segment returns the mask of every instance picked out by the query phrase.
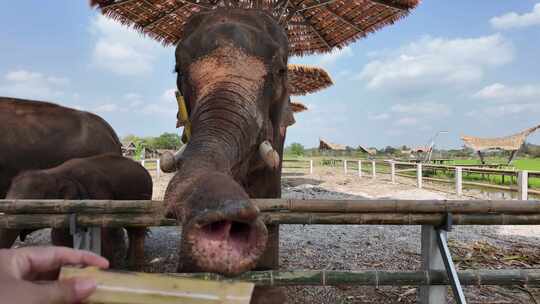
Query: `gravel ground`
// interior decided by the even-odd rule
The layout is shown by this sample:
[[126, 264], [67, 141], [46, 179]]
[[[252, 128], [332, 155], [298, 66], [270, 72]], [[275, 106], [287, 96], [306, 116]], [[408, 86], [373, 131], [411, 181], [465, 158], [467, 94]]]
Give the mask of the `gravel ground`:
[[[363, 270], [372, 269], [401, 271], [418, 270], [420, 266], [420, 227], [412, 226], [334, 226], [312, 225], [283, 225], [281, 229], [280, 250], [280, 266], [282, 270], [292, 269], [303, 270], [315, 269], [338, 270]], [[398, 184], [391, 184], [386, 176], [380, 174], [376, 180], [365, 177], [361, 179], [353, 175], [345, 176], [337, 170], [327, 169], [317, 169], [313, 175], [293, 174], [284, 174], [282, 185], [283, 197], [290, 198], [348, 199], [359, 198], [446, 199], [458, 198], [450, 192], [450, 188], [427, 184], [427, 188], [438, 188], [428, 190], [415, 188], [410, 179], [398, 178]], [[382, 288], [368, 287], [287, 287], [287, 295], [290, 303], [415, 303], [416, 291], [415, 287], [386, 287]], [[476, 241], [482, 241], [497, 247], [503, 253], [517, 246], [540, 248], [539, 226], [459, 226], [449, 234], [449, 239], [464, 244], [470, 244]], [[152, 228], [145, 245], [148, 264], [144, 271], [153, 272], [175, 272], [180, 234], [180, 228], [168, 227], [166, 228]], [[465, 292], [469, 303], [537, 303], [532, 297], [540, 298], [540, 290], [534, 288], [468, 287]], [[24, 244], [18, 243], [15, 246], [24, 246], [49, 243], [48, 231], [42, 230], [31, 235]], [[164, 190], [171, 174], [162, 174], [159, 179], [154, 176], [154, 199], [162, 199]], [[485, 194], [468, 190], [463, 198], [485, 196]], [[505, 265], [495, 265], [494, 268], [503, 268]]]

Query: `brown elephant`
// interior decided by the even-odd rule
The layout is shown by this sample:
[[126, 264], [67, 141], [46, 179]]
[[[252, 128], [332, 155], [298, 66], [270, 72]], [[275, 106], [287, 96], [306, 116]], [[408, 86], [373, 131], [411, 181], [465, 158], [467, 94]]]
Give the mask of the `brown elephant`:
[[51, 168], [59, 165], [70, 159], [92, 156], [107, 153], [114, 153], [121, 156], [121, 144], [116, 134], [109, 124], [101, 118], [93, 114], [64, 107], [51, 103], [3, 97], [0, 97], [0, 154], [0, 199], [4, 198], [13, 177], [22, 171]]
[[[150, 200], [152, 196], [152, 180], [147, 170], [138, 163], [130, 159], [114, 154], [105, 154], [86, 158], [72, 159], [56, 167], [48, 169], [25, 171], [15, 177], [7, 194], [7, 199], [60, 199], [77, 200], [84, 199], [107, 200]], [[129, 240], [128, 259], [129, 265], [136, 268], [144, 263], [144, 250], [145, 228], [127, 228]], [[103, 241], [102, 254], [112, 262], [118, 241], [123, 241], [121, 230], [113, 228], [102, 228], [102, 235]], [[72, 239], [68, 229], [52, 229], [51, 237], [54, 245], [67, 246], [72, 247]], [[0, 248], [9, 248], [22, 231], [7, 228], [0, 235]]]
[[[228, 8], [199, 13], [190, 18], [184, 29], [185, 36], [176, 48], [177, 85], [186, 102], [191, 128], [191, 136], [182, 154], [176, 161], [177, 172], [169, 184], [164, 199], [169, 208], [169, 214], [183, 223], [183, 235], [178, 272], [208, 271], [232, 276], [251, 269], [258, 264], [259, 268], [273, 268], [277, 266], [276, 254], [279, 230], [274, 226], [267, 229], [259, 217], [259, 212], [249, 198], [276, 198], [281, 196], [281, 159], [285, 137], [285, 129], [292, 121], [287, 80], [288, 40], [284, 29], [265, 11]], [[268, 242], [271, 251], [263, 257]]]

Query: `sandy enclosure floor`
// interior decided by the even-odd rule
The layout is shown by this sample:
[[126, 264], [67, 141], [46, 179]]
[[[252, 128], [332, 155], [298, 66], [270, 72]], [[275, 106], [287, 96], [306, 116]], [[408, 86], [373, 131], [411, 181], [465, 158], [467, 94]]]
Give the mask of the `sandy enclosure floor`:
[[[420, 226], [388, 226], [282, 225], [280, 233], [280, 269], [285, 270], [307, 270], [314, 269], [337, 270], [364, 270], [371, 269], [401, 271], [411, 271], [420, 269]], [[301, 173], [285, 173], [282, 181], [283, 197], [313, 199], [393, 198], [406, 199], [456, 199], [450, 189], [427, 183], [428, 190], [414, 188], [414, 181], [398, 177], [398, 184], [391, 184], [387, 175], [379, 175], [375, 181], [369, 177], [359, 178], [352, 173], [346, 177], [339, 169], [323, 169], [317, 168], [312, 176]], [[287, 287], [287, 295], [290, 303], [416, 303], [416, 287], [345, 287], [341, 288], [327, 287]], [[503, 253], [524, 247], [540, 253], [540, 226], [458, 226], [448, 237], [453, 243], [465, 246], [479, 242], [493, 246]], [[167, 228], [152, 228], [151, 233], [145, 244], [147, 263], [146, 272], [172, 272], [176, 270], [178, 246], [181, 233], [180, 228], [171, 227]], [[507, 288], [491, 287], [466, 287], [466, 296], [470, 303], [537, 303], [534, 297], [540, 300], [540, 289], [520, 286]], [[154, 199], [161, 199], [172, 174], [162, 174], [159, 179], [152, 173], [154, 180]], [[17, 243], [17, 247], [49, 243], [48, 230], [42, 230], [31, 235], [24, 244]], [[540, 260], [533, 264], [513, 265], [511, 268], [540, 267]], [[478, 192], [465, 192], [464, 199], [478, 197]], [[491, 268], [504, 268], [508, 265], [489, 264]], [[458, 266], [463, 269], [468, 269], [463, 265]], [[448, 303], [455, 303], [450, 299]]]

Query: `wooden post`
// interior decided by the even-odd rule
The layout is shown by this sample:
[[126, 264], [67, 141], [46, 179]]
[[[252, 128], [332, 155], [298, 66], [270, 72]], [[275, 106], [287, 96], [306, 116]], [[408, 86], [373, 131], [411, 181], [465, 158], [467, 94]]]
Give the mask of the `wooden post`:
[[395, 172], [396, 170], [395, 163], [392, 159], [390, 162], [391, 170], [391, 183], [394, 184], [396, 183], [396, 176]]
[[423, 186], [423, 178], [422, 165], [423, 164], [419, 163], [417, 165], [417, 187], [421, 189]]
[[362, 161], [360, 160], [358, 160], [358, 177], [362, 177]]
[[520, 171], [518, 174], [518, 199], [521, 200], [528, 200], [528, 171]]
[[374, 161], [372, 161], [372, 178], [375, 179], [376, 177], [376, 162]]
[[455, 170], [455, 180], [456, 194], [460, 196], [462, 195], [463, 186], [462, 179], [462, 168], [460, 167], [456, 167]]
[[79, 230], [73, 234], [73, 248], [77, 249], [90, 251], [96, 254], [101, 255], [101, 227], [89, 227], [91, 228], [83, 229]]
[[[428, 226], [424, 225], [421, 229], [421, 247], [422, 271], [439, 270], [445, 271], [445, 267], [437, 243], [437, 232], [433, 226]], [[421, 304], [447, 304], [447, 286], [443, 285], [444, 286], [419, 286], [418, 303]]]
[[272, 225], [267, 225], [268, 235], [267, 243], [265, 251], [260, 258], [256, 267], [256, 270], [275, 270], [279, 269], [279, 224], [274, 224]]
[[347, 168], [348, 170], [347, 165], [347, 160], [345, 160], [343, 161], [344, 167], [344, 174], [347, 175], [348, 173], [348, 171]]
[[156, 161], [156, 173], [158, 180], [160, 177], [161, 170], [160, 167], [160, 161], [159, 157]]
[[313, 165], [313, 160], [310, 160], [310, 174], [313, 174], [313, 168], [314, 170]]

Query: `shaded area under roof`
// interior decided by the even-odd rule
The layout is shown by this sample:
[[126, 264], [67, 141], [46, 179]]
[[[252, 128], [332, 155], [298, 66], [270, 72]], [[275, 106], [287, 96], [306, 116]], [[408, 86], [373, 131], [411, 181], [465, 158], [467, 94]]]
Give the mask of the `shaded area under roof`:
[[191, 16], [200, 12], [221, 8], [231, 8], [258, 9], [266, 11], [285, 27], [289, 38], [290, 55], [303, 55], [329, 52], [336, 48], [341, 48], [408, 15], [410, 11], [418, 5], [421, 0], [90, 0], [91, 5], [99, 8], [103, 14], [132, 27], [167, 45], [174, 45], [184, 37], [184, 25]]

